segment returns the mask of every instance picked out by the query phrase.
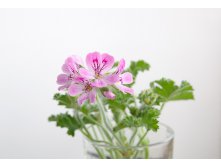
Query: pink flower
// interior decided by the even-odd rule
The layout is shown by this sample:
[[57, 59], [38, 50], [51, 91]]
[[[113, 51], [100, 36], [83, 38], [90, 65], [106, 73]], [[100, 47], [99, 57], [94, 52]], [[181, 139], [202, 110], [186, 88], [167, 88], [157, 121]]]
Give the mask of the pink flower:
[[78, 76], [79, 76], [79, 69], [83, 64], [83, 62], [79, 57], [75, 56], [70, 56], [72, 57], [68, 57], [65, 61], [65, 62], [62, 67], [62, 71], [64, 72], [63, 74], [59, 74], [57, 77], [57, 84], [62, 85], [57, 89], [60, 90], [67, 89], [70, 85], [75, 77]]
[[76, 96], [81, 95], [79, 96], [77, 101], [79, 105], [81, 105], [87, 100], [91, 101], [90, 102], [90, 103], [94, 103], [96, 99], [96, 88], [91, 85], [90, 81], [83, 79], [85, 78], [78, 77], [76, 78], [75, 79], [75, 83], [71, 84], [71, 85], [68, 89], [68, 94], [72, 96]]
[[119, 77], [119, 81], [116, 83], [115, 84], [116, 87], [121, 91], [125, 93], [133, 94], [134, 93], [133, 89], [123, 85], [126, 84], [131, 84], [133, 81], [133, 77], [131, 73], [127, 72], [126, 72], [122, 74], [123, 71], [125, 67], [125, 60], [123, 59], [121, 59], [117, 68], [116, 72], [115, 72]]
[[68, 90], [68, 94], [71, 96], [79, 96], [77, 101], [79, 105], [82, 105], [85, 101], [89, 100], [90, 103], [94, 103], [96, 100], [96, 91], [100, 88], [106, 87], [107, 91], [100, 90], [104, 96], [109, 99], [115, 99], [115, 94], [109, 90], [109, 86], [115, 85], [116, 88], [125, 93], [133, 94], [133, 89], [124, 85], [129, 84], [133, 82], [133, 78], [131, 73], [127, 72], [123, 73], [125, 67], [125, 63], [124, 59], [120, 60], [119, 64], [115, 72], [110, 72], [114, 64], [114, 58], [107, 53], [101, 54], [97, 52], [92, 52], [94, 53], [89, 53], [86, 57], [86, 62], [88, 69], [84, 69], [83, 63], [81, 59], [75, 56], [68, 57], [62, 67], [63, 73], [58, 75], [57, 79], [57, 83], [60, 85], [59, 90]]
[[86, 62], [88, 69], [88, 70], [84, 68], [80, 68], [79, 71], [80, 75], [88, 79], [93, 80], [94, 80], [92, 84], [97, 87], [102, 88], [100, 87], [105, 87], [109, 85], [113, 84], [118, 80], [118, 76], [115, 74], [108, 74], [107, 72], [113, 67], [114, 63], [114, 58], [108, 54], [104, 53], [105, 54], [101, 54], [97, 52], [92, 52], [94, 53], [89, 53], [86, 58]]

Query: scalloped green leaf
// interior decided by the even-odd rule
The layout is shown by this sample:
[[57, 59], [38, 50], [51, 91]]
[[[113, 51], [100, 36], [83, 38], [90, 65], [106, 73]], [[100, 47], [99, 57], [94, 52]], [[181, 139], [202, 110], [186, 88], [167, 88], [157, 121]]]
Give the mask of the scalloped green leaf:
[[162, 79], [154, 81], [150, 85], [154, 93], [158, 94], [161, 98], [161, 102], [175, 101], [180, 100], [190, 100], [194, 99], [193, 91], [193, 87], [186, 81], [182, 81], [180, 86], [176, 85], [175, 82], [169, 79], [162, 78]]

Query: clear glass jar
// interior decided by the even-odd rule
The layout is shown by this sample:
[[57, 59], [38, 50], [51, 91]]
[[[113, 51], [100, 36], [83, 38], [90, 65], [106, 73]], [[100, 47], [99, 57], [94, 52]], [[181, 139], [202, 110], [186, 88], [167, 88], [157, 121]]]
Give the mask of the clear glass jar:
[[[103, 158], [112, 159], [147, 159], [147, 158], [154, 159], [169, 159], [173, 157], [173, 147], [174, 133], [172, 129], [168, 126], [162, 123], [160, 123], [160, 127], [158, 131], [156, 132], [148, 132], [147, 136], [145, 136], [144, 140], [139, 145], [139, 138], [143, 135], [139, 135], [140, 132], [143, 132], [143, 129], [139, 129], [139, 133], [136, 133], [135, 137], [133, 139], [133, 144], [121, 146], [117, 145], [111, 145], [107, 143], [101, 142], [99, 141], [104, 141], [105, 137], [106, 136], [101, 136], [99, 132], [95, 132], [100, 129], [96, 129], [91, 127], [88, 128], [89, 131], [93, 131], [93, 135], [95, 133], [95, 138], [96, 136], [97, 141], [90, 141], [86, 139], [84, 140], [84, 144], [85, 154], [86, 158], [93, 159]], [[128, 129], [121, 132], [120, 131], [118, 135], [119, 137], [122, 133], [124, 135], [123, 137], [123, 141], [129, 140], [133, 135], [130, 129]]]

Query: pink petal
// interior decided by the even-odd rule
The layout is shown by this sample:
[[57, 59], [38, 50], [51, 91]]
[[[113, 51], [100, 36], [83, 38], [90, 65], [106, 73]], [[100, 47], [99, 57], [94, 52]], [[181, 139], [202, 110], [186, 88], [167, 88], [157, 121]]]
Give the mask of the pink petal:
[[120, 77], [119, 79], [119, 75], [115, 74], [113, 74], [103, 77], [103, 79], [107, 84], [112, 85], [119, 81]]
[[63, 72], [67, 74], [68, 74], [72, 73], [69, 68], [67, 64], [63, 64], [62, 69]]
[[79, 69], [79, 73], [83, 78], [90, 79], [94, 79], [94, 78], [93, 74], [89, 71], [83, 68], [81, 68]]
[[78, 97], [77, 101], [79, 105], [82, 105], [88, 98], [88, 94], [87, 93], [83, 93], [82, 95]]
[[75, 76], [73, 79], [74, 82], [77, 83], [82, 83], [80, 84], [84, 83], [85, 79], [84, 77], [80, 76]]
[[68, 85], [63, 85], [59, 87], [58, 88], [59, 92], [60, 91], [68, 88]]
[[96, 99], [96, 90], [93, 89], [93, 90], [89, 92], [88, 96], [90, 101], [90, 103], [95, 103]]
[[133, 81], [133, 77], [131, 73], [127, 72], [123, 73], [121, 76], [121, 80], [122, 84], [131, 84]]
[[83, 66], [84, 66], [83, 59], [81, 57], [75, 56], [75, 60], [76, 64]]
[[66, 64], [75, 64], [75, 61], [73, 56], [69, 56], [71, 57], [66, 58], [65, 63]]
[[129, 93], [129, 94], [133, 95], [134, 93], [133, 89], [125, 86], [121, 84], [115, 84], [116, 87], [120, 90], [125, 93]]
[[72, 82], [69, 80], [67, 83], [59, 87], [58, 88], [59, 91], [68, 89], [70, 86]]
[[106, 53], [105, 53], [101, 55], [102, 60], [101, 63], [101, 70], [102, 68], [101, 73], [103, 73], [108, 71], [113, 67], [114, 63], [114, 57]]
[[79, 65], [83, 66], [83, 62], [82, 58], [74, 55], [69, 57], [65, 60], [65, 64]]
[[57, 76], [57, 84], [62, 85], [66, 84], [68, 81], [68, 76], [65, 74], [61, 74]]
[[89, 70], [94, 71], [100, 66], [101, 62], [101, 56], [99, 52], [92, 52], [94, 53], [89, 53], [86, 57], [86, 63]]
[[116, 74], [121, 74], [123, 71], [125, 67], [125, 60], [123, 59], [121, 59], [118, 65], [117, 69]]
[[103, 94], [106, 98], [110, 99], [114, 99], [115, 98], [115, 94], [110, 91], [104, 91]]
[[72, 57], [68, 57], [65, 61], [65, 63], [66, 67], [64, 67], [65, 69], [63, 70], [67, 71], [68, 69], [69, 73], [76, 73], [80, 67], [81, 66], [83, 65], [83, 61], [81, 60], [82, 59], [76, 56], [70, 56]]
[[83, 90], [83, 86], [78, 84], [72, 84], [68, 89], [68, 94], [72, 96], [75, 96], [81, 94]]
[[95, 81], [90, 84], [93, 86], [99, 88], [106, 87], [108, 84], [104, 81], [106, 80], [100, 79], [96, 79]]
[[77, 70], [74, 64], [65, 64], [65, 68], [64, 66], [65, 69], [63, 69], [64, 72], [64, 70], [68, 72], [70, 74], [76, 73]]

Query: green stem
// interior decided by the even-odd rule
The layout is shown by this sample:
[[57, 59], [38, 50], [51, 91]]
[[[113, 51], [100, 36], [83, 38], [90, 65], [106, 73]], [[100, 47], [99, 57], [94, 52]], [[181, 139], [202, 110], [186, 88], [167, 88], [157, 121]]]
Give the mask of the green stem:
[[140, 139], [136, 146], [139, 146], [142, 142], [143, 140], [146, 136], [148, 132], [148, 128], [146, 131]]
[[166, 103], [165, 102], [163, 103], [162, 104], [160, 108], [160, 113], [161, 113]]
[[96, 139], [98, 140], [98, 137], [95, 129], [94, 126], [91, 126], [93, 133]]
[[145, 159], [148, 159], [149, 157], [149, 149], [148, 148], [149, 147], [145, 148]]
[[[94, 140], [92, 136], [85, 126], [84, 122], [82, 122], [81, 118], [79, 116], [78, 111], [74, 109], [74, 105], [70, 96], [68, 95], [69, 100], [71, 101], [71, 105], [74, 111], [74, 113], [76, 116], [76, 117], [78, 120], [83, 126], [83, 128], [86, 132], [86, 133], [81, 130], [82, 134], [86, 136], [89, 140], [93, 141], [97, 141], [95, 140]], [[98, 154], [100, 158], [105, 159], [105, 157], [103, 153], [96, 147], [94, 145], [94, 147]]]
[[137, 102], [136, 101], [136, 97], [134, 96], [133, 95], [135, 107], [138, 108]]
[[110, 143], [111, 141], [112, 143], [112, 138], [111, 137], [107, 131], [105, 127], [104, 127], [98, 122], [88, 115], [87, 115], [83, 113], [82, 113], [85, 117], [91, 121], [96, 125], [101, 128], [104, 132]]
[[105, 111], [106, 113], [106, 110], [98, 94], [97, 97], [97, 104], [101, 115], [102, 121], [103, 119], [104, 124], [107, 128], [108, 129], [111, 131], [112, 131], [112, 129], [110, 121], [107, 119], [106, 115]]
[[[136, 146], [138, 147], [143, 141], [146, 136], [148, 132], [148, 128], [146, 131], [141, 137], [139, 141]], [[148, 148], [146, 148], [145, 151], [145, 158], [147, 159], [149, 156], [148, 152]], [[133, 159], [136, 158], [139, 152], [140, 151], [136, 151], [136, 152], [132, 157]]]
[[118, 143], [118, 144], [123, 145], [121, 141], [121, 140], [118, 139], [118, 138], [113, 131], [110, 125], [110, 122], [107, 117], [105, 111], [106, 113], [106, 110], [99, 96], [99, 93], [97, 96], [97, 103], [101, 116], [102, 119], [104, 124], [109, 131], [111, 133]]
[[131, 138], [129, 142], [130, 145], [132, 145], [132, 143], [133, 143], [137, 133], [137, 129], [136, 127]]
[[[98, 140], [98, 136], [94, 127], [93, 125], [92, 127], [91, 127], [94, 134], [96, 140]], [[99, 149], [97, 148], [100, 153], [102, 156], [102, 158], [105, 158], [106, 157], [103, 150], [101, 149]], [[96, 150], [96, 147], [95, 148]]]
[[[103, 153], [95, 146], [93, 144], [93, 146], [97, 152], [100, 158], [105, 159], [105, 157]], [[93, 139], [91, 135], [84, 132], [82, 131], [84, 130], [80, 130], [82, 134], [84, 134], [88, 139], [88, 140], [96, 142], [97, 141]]]
[[[99, 128], [101, 127], [97, 127], [98, 130], [101, 136], [101, 137], [103, 140], [104, 142], [106, 140], [105, 135], [103, 133], [105, 132], [101, 131], [103, 130]], [[114, 154], [113, 154], [112, 150], [107, 150], [105, 151], [109, 152], [111, 158], [115, 158]], [[112, 146], [114, 145], [109, 145]], [[109, 143], [108, 141], [107, 143]]]
[[[114, 146], [110, 143], [113, 143], [113, 140], [110, 134], [115, 138], [119, 145], [122, 145], [121, 140], [118, 139], [118, 138], [113, 131], [111, 127], [111, 123], [110, 122], [106, 116], [105, 111], [106, 113], [106, 110], [99, 96], [97, 96], [97, 103], [103, 122], [104, 126], [98, 122], [88, 115], [84, 114], [86, 113], [81, 112], [84, 116], [95, 124], [101, 132], [100, 133], [107, 138], [109, 142], [105, 141], [105, 138], [104, 141], [95, 140], [90, 133], [82, 120], [79, 115], [77, 110], [80, 110], [80, 108], [76, 108], [74, 105], [70, 96], [68, 96], [71, 102], [71, 104], [75, 112], [74, 113], [78, 121], [83, 125], [82, 129], [80, 129], [81, 133], [89, 140], [93, 142], [98, 142], [107, 144], [110, 146]], [[116, 158], [123, 156], [118, 152], [120, 151], [117, 150], [107, 150], [110, 154], [111, 157]], [[100, 158], [106, 158], [106, 157], [103, 152], [98, 148], [92, 144], [95, 149], [97, 152]], [[96, 136], [98, 135], [94, 134], [96, 138]], [[114, 155], [113, 153], [115, 153], [115, 157]]]
[[[110, 147], [114, 145], [111, 144], [113, 141], [106, 129], [98, 122], [88, 115], [87, 115], [83, 113], [82, 113], [85, 117], [91, 121], [96, 125], [97, 125], [97, 129], [98, 129], [104, 141], [103, 142], [104, 143], [110, 146]], [[116, 156], [113, 154], [111, 150], [107, 151], [110, 153], [111, 158], [116, 158], [117, 154], [117, 153], [114, 152], [116, 151], [112, 151], [116, 154]], [[105, 141], [105, 135], [106, 137], [107, 138], [109, 142]], [[93, 140], [92, 141], [97, 142], [101, 142], [103, 141], [97, 141]]]

